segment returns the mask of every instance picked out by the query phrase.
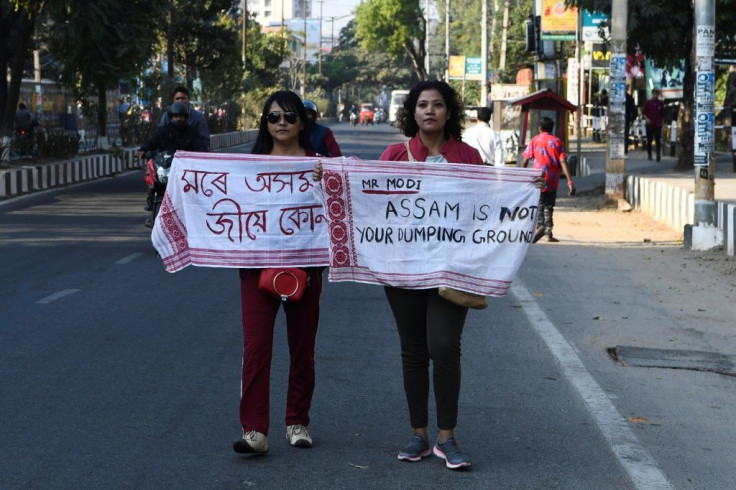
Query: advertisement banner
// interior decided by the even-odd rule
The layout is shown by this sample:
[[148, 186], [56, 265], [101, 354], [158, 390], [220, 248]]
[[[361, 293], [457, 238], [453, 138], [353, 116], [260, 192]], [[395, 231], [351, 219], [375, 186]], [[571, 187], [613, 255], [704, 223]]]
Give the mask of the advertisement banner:
[[576, 8], [571, 6], [566, 6], [564, 0], [542, 0], [541, 31], [541, 40], [576, 40], [578, 16], [578, 12]]

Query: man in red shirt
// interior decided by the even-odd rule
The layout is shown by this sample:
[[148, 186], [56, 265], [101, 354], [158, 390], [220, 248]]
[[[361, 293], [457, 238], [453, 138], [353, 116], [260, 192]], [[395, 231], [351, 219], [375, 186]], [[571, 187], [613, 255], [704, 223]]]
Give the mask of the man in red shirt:
[[659, 162], [661, 158], [661, 136], [663, 117], [664, 104], [659, 98], [661, 91], [657, 88], [652, 88], [652, 98], [646, 101], [642, 109], [642, 114], [645, 118], [645, 122], [647, 141], [648, 160], [652, 160], [652, 140], [656, 145], [656, 158]]
[[541, 191], [538, 212], [538, 221], [539, 225], [536, 230], [535, 242], [543, 236], [547, 242], [558, 242], [559, 240], [553, 237], [553, 209], [555, 205], [560, 175], [560, 171], [564, 172], [570, 194], [574, 196], [574, 185], [567, 166], [566, 155], [562, 141], [551, 133], [554, 127], [554, 121], [548, 117], [541, 117], [539, 127], [540, 133], [532, 139], [523, 153], [522, 167], [527, 167], [529, 161], [533, 159], [533, 168], [540, 168], [544, 170], [545, 186]]

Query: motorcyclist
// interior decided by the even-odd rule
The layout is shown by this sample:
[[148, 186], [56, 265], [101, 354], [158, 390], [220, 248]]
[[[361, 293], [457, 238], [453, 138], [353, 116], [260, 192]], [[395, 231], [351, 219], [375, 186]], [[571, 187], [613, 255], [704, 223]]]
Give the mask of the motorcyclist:
[[357, 123], [359, 116], [359, 111], [358, 107], [354, 104], [353, 104], [350, 110], [350, 118], [351, 124], [355, 125]]
[[305, 99], [303, 103], [305, 107], [308, 120], [307, 122], [310, 133], [313, 150], [321, 155], [329, 157], [335, 157], [343, 155], [331, 129], [326, 126], [317, 123], [317, 119], [318, 109], [316, 104], [312, 100]]
[[15, 130], [18, 132], [22, 131], [26, 131], [30, 134], [32, 134], [34, 129], [38, 124], [37, 120], [30, 110], [28, 110], [26, 105], [23, 101], [18, 104], [18, 109], [15, 115]]
[[[138, 158], [142, 158], [145, 152], [153, 151], [168, 152], [173, 153], [178, 150], [207, 152], [202, 139], [199, 137], [196, 127], [188, 125], [187, 120], [189, 116], [189, 107], [185, 104], [180, 102], [176, 102], [172, 104], [167, 112], [169, 122], [157, 128], [154, 134], [145, 142], [141, 146], [137, 152]], [[152, 199], [151, 190], [149, 189], [145, 211], [151, 211], [152, 207]]]

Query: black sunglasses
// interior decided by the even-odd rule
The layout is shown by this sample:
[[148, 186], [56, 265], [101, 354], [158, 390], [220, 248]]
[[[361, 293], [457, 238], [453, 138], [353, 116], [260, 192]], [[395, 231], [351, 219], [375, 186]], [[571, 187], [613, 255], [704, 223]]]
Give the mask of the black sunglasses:
[[294, 112], [272, 112], [267, 114], [266, 118], [269, 124], [276, 124], [281, 120], [282, 114], [287, 124], [295, 124], [299, 119], [299, 115]]

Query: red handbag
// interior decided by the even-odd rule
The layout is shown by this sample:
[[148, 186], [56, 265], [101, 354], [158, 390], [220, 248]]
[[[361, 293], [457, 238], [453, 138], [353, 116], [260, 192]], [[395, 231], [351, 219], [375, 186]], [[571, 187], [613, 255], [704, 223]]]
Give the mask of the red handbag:
[[300, 301], [305, 291], [308, 284], [308, 274], [305, 270], [298, 268], [268, 268], [262, 270], [260, 274], [258, 286], [260, 291], [282, 301], [287, 301], [296, 302]]

